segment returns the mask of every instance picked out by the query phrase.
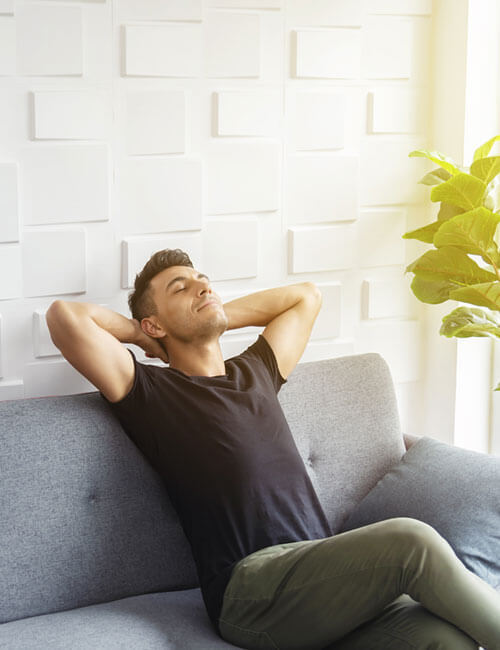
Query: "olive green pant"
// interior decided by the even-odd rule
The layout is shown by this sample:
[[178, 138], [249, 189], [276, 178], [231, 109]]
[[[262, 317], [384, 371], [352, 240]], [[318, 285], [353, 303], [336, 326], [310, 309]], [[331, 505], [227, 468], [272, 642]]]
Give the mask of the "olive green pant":
[[487, 650], [500, 650], [500, 594], [491, 586], [467, 569], [444, 538], [432, 527], [416, 519], [401, 517], [387, 520], [323, 539], [285, 543], [260, 549], [239, 561], [226, 588], [219, 623], [222, 638], [238, 647], [265, 650], [404, 650], [408, 649], [471, 650], [480, 646]]

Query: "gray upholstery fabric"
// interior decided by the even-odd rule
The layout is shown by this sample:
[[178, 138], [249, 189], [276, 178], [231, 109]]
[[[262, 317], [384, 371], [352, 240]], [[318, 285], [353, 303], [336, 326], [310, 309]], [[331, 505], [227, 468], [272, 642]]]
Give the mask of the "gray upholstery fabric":
[[500, 537], [498, 533], [500, 526], [500, 457], [467, 450], [423, 436], [406, 453], [403, 457], [378, 483], [353, 511], [342, 529], [348, 530], [393, 517], [413, 517], [431, 525], [449, 542], [457, 555], [469, 569], [500, 591]]
[[[0, 594], [0, 622], [5, 622], [113, 601], [119, 609], [125, 597], [194, 588], [199, 585], [190, 549], [161, 480], [126, 434], [97, 392], [75, 395], [6, 401], [0, 403], [0, 491], [1, 497], [0, 558], [1, 589]], [[278, 395], [299, 449], [334, 531], [338, 530], [351, 509], [404, 453], [394, 389], [388, 366], [379, 354], [369, 353], [297, 365]], [[178, 591], [165, 594], [165, 612], [157, 619], [151, 615], [155, 627], [168, 616], [174, 601], [188, 592]], [[52, 643], [33, 647], [55, 647], [59, 622], [50, 623], [46, 629]], [[100, 611], [112, 629], [116, 626], [114, 606]], [[196, 617], [196, 626], [208, 624], [208, 618], [203, 608]], [[35, 625], [35, 621], [22, 621], [5, 629]], [[170, 647], [145, 644], [139, 647]], [[198, 648], [195, 644], [174, 647]], [[113, 640], [100, 647], [112, 647]], [[173, 628], [178, 624], [172, 614]]]

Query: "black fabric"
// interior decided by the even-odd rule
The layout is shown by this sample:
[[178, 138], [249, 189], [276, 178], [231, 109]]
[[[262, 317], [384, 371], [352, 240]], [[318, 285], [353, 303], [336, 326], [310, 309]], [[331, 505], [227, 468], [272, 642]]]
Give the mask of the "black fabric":
[[126, 432], [162, 477], [191, 547], [207, 612], [218, 634], [218, 622], [225, 588], [237, 562], [254, 551], [276, 544], [332, 536], [330, 526], [315, 492], [276, 395], [286, 380], [280, 375], [273, 349], [260, 333], [258, 339], [242, 353], [225, 361], [226, 374], [218, 376], [189, 376], [177, 369], [139, 363], [130, 349], [135, 364], [135, 377], [132, 389], [121, 401], [112, 403], [100, 392], [118, 418]]

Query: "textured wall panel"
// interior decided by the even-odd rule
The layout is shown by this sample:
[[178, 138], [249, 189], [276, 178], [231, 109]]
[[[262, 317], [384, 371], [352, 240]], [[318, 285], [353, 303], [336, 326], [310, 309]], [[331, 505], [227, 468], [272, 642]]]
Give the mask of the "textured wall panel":
[[367, 5], [368, 12], [372, 14], [397, 14], [420, 15], [432, 15], [432, 0], [371, 0]]
[[410, 315], [410, 292], [409, 283], [403, 279], [395, 280], [375, 280], [369, 279], [362, 282], [362, 314], [364, 319], [407, 317]]
[[254, 90], [250, 91], [233, 91], [216, 93], [217, 101], [217, 113], [218, 135], [235, 135], [248, 136], [273, 135], [279, 131], [282, 119], [282, 92], [279, 88], [267, 91]]
[[341, 322], [342, 322], [341, 299], [342, 289], [341, 285], [338, 281], [337, 283], [316, 283], [322, 294], [322, 306], [314, 324], [311, 334], [311, 339], [337, 338], [340, 334]]
[[204, 57], [205, 73], [208, 77], [260, 77], [260, 18], [258, 14], [221, 13], [212, 12], [207, 15], [204, 27], [206, 46]]
[[301, 92], [295, 95], [295, 104], [292, 108], [292, 118], [293, 130], [291, 134], [291, 139], [294, 147], [298, 150], [324, 150], [344, 148], [345, 110], [345, 96], [339, 93]]
[[31, 363], [25, 364], [23, 376], [24, 384], [25, 398], [50, 396], [65, 395], [95, 391], [96, 387], [90, 382], [80, 373], [66, 360], [60, 361], [52, 361]]
[[342, 26], [361, 26], [363, 17], [363, 8], [361, 3], [350, 0], [306, 0], [288, 0], [287, 4], [288, 18], [290, 22], [299, 25]]
[[361, 39], [360, 30], [356, 29], [342, 28], [344, 29], [314, 30], [300, 30], [296, 32], [296, 76], [300, 78], [358, 78], [360, 73], [361, 47]]
[[289, 230], [289, 273], [299, 273], [353, 268], [356, 250], [355, 224], [351, 225], [339, 225], [309, 228], [301, 227], [294, 227]]
[[125, 27], [125, 41], [124, 74], [133, 76], [199, 77], [201, 73], [202, 49], [202, 36], [201, 25], [195, 24], [159, 24], [155, 25], [129, 25]]
[[66, 145], [24, 147], [21, 152], [22, 161], [21, 168], [23, 188], [25, 223], [31, 225], [85, 221], [102, 221], [109, 219], [109, 159], [108, 144], [84, 145], [70, 145]]
[[186, 104], [184, 91], [143, 91], [141, 92], [129, 92], [126, 96], [126, 131], [127, 153], [132, 154], [147, 154], [184, 153], [186, 147], [185, 142], [186, 120]]
[[14, 14], [14, 0], [0, 0], [0, 15], [5, 15]]
[[243, 221], [239, 220], [206, 221], [203, 232], [203, 263], [204, 271], [213, 281], [253, 277], [257, 276], [258, 270], [258, 220]]
[[195, 268], [202, 271], [202, 246], [201, 233], [195, 234], [182, 234], [168, 235], [153, 237], [132, 237], [122, 240], [122, 288], [127, 289], [133, 288], [136, 274], [140, 272], [151, 256], [158, 251], [168, 248], [180, 248], [188, 254]]
[[0, 244], [0, 300], [20, 298], [22, 295], [22, 275], [21, 252], [21, 246], [16, 244]]
[[416, 165], [416, 159], [407, 156], [414, 149], [425, 148], [425, 142], [407, 139], [401, 140], [387, 140], [373, 136], [366, 139], [361, 146], [360, 169], [360, 181], [361, 201], [362, 205], [372, 205], [418, 203], [428, 199], [428, 189], [417, 183], [421, 178], [432, 166], [422, 159]]
[[16, 23], [14, 18], [0, 16], [0, 76], [14, 75], [16, 71]]
[[36, 309], [33, 313], [32, 331], [33, 341], [33, 353], [35, 357], [44, 357], [57, 355], [61, 355], [60, 350], [56, 347], [52, 341], [46, 320], [46, 313], [47, 309]]
[[54, 296], [73, 293], [83, 293], [87, 290], [86, 281], [86, 242], [85, 231], [82, 227], [69, 230], [56, 230], [48, 229], [41, 231], [24, 231], [23, 236], [22, 253], [23, 271], [24, 297], [45, 296]]
[[18, 197], [18, 165], [15, 163], [0, 163], [0, 242], [12, 242], [19, 241]]
[[378, 323], [367, 322], [362, 324], [358, 331], [358, 335], [355, 341], [355, 353], [360, 354], [371, 352], [378, 352], [386, 361], [390, 368], [394, 383], [417, 381], [421, 374], [420, 370], [421, 346], [420, 323], [414, 319], [405, 321], [386, 321]]
[[202, 21], [202, 0], [170, 0], [166, 3], [165, 0], [119, 0], [114, 8], [118, 21], [131, 19], [138, 20], [161, 20], [184, 21]]
[[420, 98], [422, 91], [412, 90], [405, 88], [380, 88], [368, 94], [368, 117], [369, 129], [371, 133], [414, 133], [422, 130], [423, 113]]
[[17, 32], [17, 70], [19, 74], [36, 76], [41, 75], [83, 75], [83, 67], [82, 8], [75, 6], [26, 5], [20, 4], [16, 10]]
[[280, 184], [280, 166], [281, 146], [276, 143], [251, 143], [247, 144], [225, 143], [213, 143], [207, 151], [207, 167], [208, 183], [206, 211], [211, 214], [217, 214], [259, 211], [270, 211], [278, 209]]
[[401, 239], [406, 229], [406, 213], [401, 210], [363, 210], [360, 216], [358, 234], [358, 244], [359, 262], [361, 267], [383, 266], [405, 264], [405, 240]]
[[11, 400], [24, 399], [24, 384], [22, 380], [6, 380], [4, 381], [0, 381], [0, 401]]
[[339, 221], [354, 220], [358, 218], [359, 172], [358, 156], [349, 156], [297, 155], [289, 158], [287, 164], [286, 186], [287, 202], [287, 211], [289, 223], [312, 223], [326, 221]]
[[121, 215], [123, 231], [131, 234], [200, 229], [202, 224], [201, 210], [202, 176], [201, 159], [175, 158], [158, 158], [127, 160], [123, 162], [120, 177]]
[[351, 339], [341, 339], [343, 340], [331, 341], [311, 341], [307, 346], [299, 362], [307, 362], [340, 357], [354, 354], [354, 341]]
[[282, 7], [282, 0], [208, 0], [208, 6], [215, 7], [224, 7], [245, 8], [262, 9], [260, 8], [269, 9], [278, 9]]
[[396, 17], [370, 17], [367, 21], [364, 31], [362, 62], [362, 72], [364, 77], [375, 79], [402, 79], [410, 77], [413, 45], [413, 37], [412, 24], [410, 20]]
[[34, 139], [105, 139], [110, 131], [112, 123], [112, 96], [110, 91], [99, 91], [86, 90], [84, 91], [61, 91], [35, 92], [33, 97], [34, 117]]

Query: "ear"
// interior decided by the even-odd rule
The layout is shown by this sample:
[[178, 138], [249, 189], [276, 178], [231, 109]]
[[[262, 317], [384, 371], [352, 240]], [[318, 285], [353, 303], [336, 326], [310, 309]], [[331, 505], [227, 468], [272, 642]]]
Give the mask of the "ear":
[[162, 338], [167, 335], [165, 331], [162, 327], [156, 320], [146, 317], [141, 320], [141, 327], [144, 332], [148, 335], [154, 338]]

